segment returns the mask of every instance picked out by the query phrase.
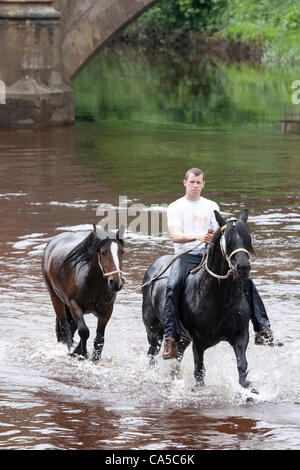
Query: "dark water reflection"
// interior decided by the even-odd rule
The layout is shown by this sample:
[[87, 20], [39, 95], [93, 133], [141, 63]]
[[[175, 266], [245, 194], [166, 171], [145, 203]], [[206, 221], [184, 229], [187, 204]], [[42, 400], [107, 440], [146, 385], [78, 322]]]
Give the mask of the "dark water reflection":
[[237, 411], [229, 408], [196, 410], [190, 407], [180, 409], [171, 407], [167, 409], [149, 407], [125, 406], [101, 404], [101, 399], [85, 403], [73, 403], [72, 400], [64, 401], [58, 396], [42, 390], [31, 395], [23, 390], [16, 391], [16, 387], [8, 389], [6, 385], [6, 392], [0, 394], [2, 408], [7, 396], [7, 407], [5, 413], [5, 421], [0, 424], [1, 448], [18, 449], [22, 448], [38, 450], [53, 449], [84, 450], [91, 449], [134, 449], [163, 450], [167, 448], [172, 450], [189, 449], [210, 449], [229, 448], [239, 451], [248, 441], [252, 450], [259, 446], [259, 440], [270, 433], [270, 427], [259, 426], [257, 419], [230, 414]]
[[[184, 117], [176, 121], [174, 112], [166, 117], [164, 104], [159, 111], [167, 118], [157, 122], [157, 108], [151, 113], [142, 99], [145, 87], [142, 81], [138, 89], [135, 77], [145, 71], [145, 80], [150, 80], [147, 69], [131, 59], [130, 53], [124, 57], [126, 72], [126, 90], [131, 91], [123, 99], [117, 88], [109, 97], [92, 98], [91, 103], [102, 112], [90, 121], [79, 121], [74, 128], [37, 132], [0, 133], [0, 159], [1, 175], [0, 208], [1, 231], [0, 246], [0, 308], [1, 314], [0, 369], [0, 449], [296, 449], [300, 446], [299, 306], [299, 134], [283, 134], [280, 125], [269, 120], [253, 123], [247, 113], [248, 121], [220, 123], [192, 120], [191, 126]], [[113, 204], [118, 211], [119, 195], [127, 195], [130, 204], [143, 202], [145, 210], [153, 203], [163, 206], [182, 194], [181, 181], [186, 167], [201, 166], [206, 170], [207, 180], [205, 195], [217, 201], [225, 215], [237, 215], [245, 205], [250, 211], [250, 225], [255, 237], [257, 257], [252, 264], [252, 271], [267, 308], [275, 334], [286, 343], [283, 348], [262, 348], [254, 346], [252, 329], [248, 351], [249, 376], [261, 393], [250, 405], [238, 385], [234, 356], [229, 346], [221, 344], [206, 353], [207, 385], [200, 393], [193, 392], [193, 363], [191, 349], [185, 355], [181, 379], [174, 382], [170, 379], [169, 365], [160, 359], [156, 370], [148, 371], [146, 358], [147, 342], [141, 319], [141, 295], [136, 289], [148, 265], [160, 254], [173, 252], [166, 232], [155, 238], [128, 231], [124, 268], [127, 273], [127, 286], [118, 296], [113, 316], [107, 328], [102, 363], [96, 366], [89, 361], [77, 361], [67, 356], [66, 348], [56, 343], [54, 313], [41, 277], [40, 266], [43, 249], [49, 238], [63, 230], [87, 229], [97, 220], [96, 209], [101, 202]], [[169, 71], [161, 63], [160, 75], [166, 78], [160, 94], [170, 99]], [[127, 119], [136, 107], [132, 102], [135, 88], [139, 98], [139, 121]], [[189, 69], [182, 76], [182, 96], [190, 96]], [[128, 114], [112, 113], [113, 105], [102, 106], [103, 100], [129, 110]], [[88, 315], [87, 322], [91, 332], [89, 350], [95, 333], [95, 319]], [[122, 58], [112, 55], [103, 62], [109, 68]], [[213, 93], [223, 95], [225, 86], [217, 88], [215, 80]], [[215, 101], [209, 88], [206, 103]], [[257, 102], [265, 96], [263, 89], [257, 96]], [[117, 67], [113, 76], [119, 84]], [[197, 83], [196, 71], [190, 81]], [[88, 80], [89, 85], [97, 87], [97, 83]]]

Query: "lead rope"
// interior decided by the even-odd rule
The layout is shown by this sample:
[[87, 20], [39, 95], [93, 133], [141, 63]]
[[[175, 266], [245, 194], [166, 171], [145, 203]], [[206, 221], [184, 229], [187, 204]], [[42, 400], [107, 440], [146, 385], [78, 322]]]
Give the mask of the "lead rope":
[[[196, 246], [188, 250], [179, 253], [175, 256], [173, 258], [169, 263], [160, 273], [150, 280], [145, 283], [140, 287], [141, 289], [146, 286], [152, 282], [156, 280], [173, 264], [173, 262], [182, 256], [194, 250], [200, 246], [204, 242], [199, 242]], [[205, 251], [204, 251], [202, 259], [203, 259], [205, 252]], [[206, 251], [206, 246], [205, 245], [205, 249]]]
[[[167, 270], [174, 262], [176, 260], [182, 256], [194, 250], [200, 246], [204, 242], [199, 242], [197, 245], [190, 249], [183, 252], [180, 252], [172, 258], [172, 260], [165, 266], [161, 272], [151, 279], [140, 286], [139, 286], [136, 288], [131, 289], [131, 291], [137, 291], [143, 288], [156, 280], [166, 272]], [[206, 252], [206, 246], [205, 248], [202, 259], [204, 258], [205, 250]]]
[[[233, 267], [230, 267], [226, 275], [219, 275], [214, 273], [209, 269], [207, 265], [208, 257], [207, 257], [205, 265], [205, 267], [208, 273], [213, 277], [219, 280], [223, 280], [227, 279], [232, 275], [234, 271]], [[230, 262], [229, 266], [231, 266], [232, 266]]]

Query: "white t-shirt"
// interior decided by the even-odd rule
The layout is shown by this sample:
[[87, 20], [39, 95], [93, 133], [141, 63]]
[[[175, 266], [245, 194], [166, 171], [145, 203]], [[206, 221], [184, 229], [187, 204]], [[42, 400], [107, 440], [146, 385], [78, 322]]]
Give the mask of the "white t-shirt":
[[[214, 230], [220, 227], [215, 218], [214, 210], [221, 211], [215, 202], [203, 197], [196, 201], [190, 201], [184, 196], [170, 204], [167, 210], [168, 228], [175, 226], [179, 228], [185, 234], [206, 233], [210, 228]], [[199, 244], [199, 240], [186, 243], [174, 243], [175, 254], [179, 253], [179, 252], [188, 250]], [[189, 253], [193, 254], [198, 254], [205, 248], [205, 242]]]

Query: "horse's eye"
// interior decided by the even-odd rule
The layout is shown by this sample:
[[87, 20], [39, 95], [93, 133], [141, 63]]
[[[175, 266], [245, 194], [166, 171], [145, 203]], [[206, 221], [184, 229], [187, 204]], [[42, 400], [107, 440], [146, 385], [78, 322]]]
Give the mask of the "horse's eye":
[[100, 254], [101, 252], [101, 255], [105, 256], [107, 252], [105, 249], [101, 249]]

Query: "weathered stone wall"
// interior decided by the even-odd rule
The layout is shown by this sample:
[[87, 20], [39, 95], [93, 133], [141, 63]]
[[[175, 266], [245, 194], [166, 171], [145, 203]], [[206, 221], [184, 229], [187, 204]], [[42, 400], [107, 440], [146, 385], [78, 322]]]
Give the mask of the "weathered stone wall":
[[74, 121], [74, 94], [72, 88], [64, 83], [61, 51], [62, 33], [60, 20], [61, 14], [52, 6], [52, 0], [38, 0], [12, 2], [11, 0], [0, 0], [0, 80], [6, 84], [5, 104], [0, 105], [0, 128], [28, 128], [66, 124]]

